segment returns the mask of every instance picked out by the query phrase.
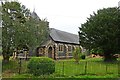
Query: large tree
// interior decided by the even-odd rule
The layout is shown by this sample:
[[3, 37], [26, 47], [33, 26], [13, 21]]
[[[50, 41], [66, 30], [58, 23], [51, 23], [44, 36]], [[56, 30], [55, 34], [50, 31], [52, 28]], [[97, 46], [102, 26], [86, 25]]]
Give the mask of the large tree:
[[120, 54], [120, 10], [118, 8], [114, 7], [112, 8], [106, 8], [98, 10], [96, 14], [94, 11], [93, 15], [90, 15], [90, 19], [89, 17], [85, 23], [81, 25], [79, 33], [80, 43], [81, 45], [87, 49], [99, 49], [103, 51], [105, 59], [103, 60], [108, 61], [115, 60], [115, 57], [112, 56], [115, 54]]
[[30, 49], [34, 47], [36, 47], [40, 45], [47, 37], [43, 37], [43, 36], [47, 36], [48, 34], [48, 24], [47, 24], [48, 22], [44, 20], [38, 20], [40, 21], [35, 20], [32, 16], [31, 18], [31, 12], [24, 6], [17, 2], [2, 2], [2, 46], [3, 52], [2, 52], [4, 60], [7, 61], [9, 61], [9, 58], [14, 49], [21, 49], [27, 47]]

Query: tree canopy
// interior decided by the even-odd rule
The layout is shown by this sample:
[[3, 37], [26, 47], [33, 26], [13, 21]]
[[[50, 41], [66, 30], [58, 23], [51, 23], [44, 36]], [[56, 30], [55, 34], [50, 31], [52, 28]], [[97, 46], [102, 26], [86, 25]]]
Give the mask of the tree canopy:
[[80, 40], [80, 44], [87, 49], [99, 49], [103, 51], [105, 58], [106, 61], [114, 58], [112, 56], [115, 54], [119, 54], [120, 52], [120, 46], [119, 48], [120, 42], [120, 10], [116, 7], [112, 7], [114, 8], [106, 8], [98, 10], [96, 14], [94, 11], [93, 15], [90, 15], [90, 18], [87, 19], [86, 23], [82, 24], [80, 28], [79, 35]]
[[31, 13], [29, 9], [28, 9], [23, 5], [18, 2], [14, 2], [14, 1], [12, 2], [2, 2], [2, 45], [3, 53], [2, 51], [3, 57], [3, 58], [7, 60], [13, 51], [14, 49], [23, 48], [25, 46], [27, 46], [29, 49], [35, 47], [33, 48], [40, 46], [40, 44], [42, 44], [46, 39], [48, 35], [48, 27], [49, 29], [48, 22], [45, 20], [37, 20], [31, 16]]

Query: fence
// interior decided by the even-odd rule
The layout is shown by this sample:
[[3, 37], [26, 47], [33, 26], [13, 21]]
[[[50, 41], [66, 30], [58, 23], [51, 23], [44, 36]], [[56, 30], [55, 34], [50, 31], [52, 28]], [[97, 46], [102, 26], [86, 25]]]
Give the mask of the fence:
[[56, 69], [57, 67], [56, 72], [58, 72], [60, 74], [69, 76], [82, 75], [87, 75], [85, 74], [92, 75], [98, 75], [113, 74], [119, 74], [119, 64], [117, 63], [107, 63], [99, 62], [98, 61], [96, 62], [91, 61], [93, 62], [90, 61], [86, 62], [82, 62], [76, 63], [72, 61], [73, 62], [57, 62]]
[[[120, 70], [119, 66], [120, 68], [120, 64], [119, 62], [111, 63], [107, 63], [99, 61], [81, 61], [78, 63], [77, 63], [73, 61], [56, 61], [55, 64], [55, 74], [58, 76], [72, 76], [87, 75], [102, 75], [111, 74], [115, 74], [119, 75], [120, 74]], [[9, 66], [7, 64], [7, 69], [11, 70], [13, 73], [24, 74], [28, 73], [28, 71], [27, 67], [28, 61], [22, 60], [18, 60], [20, 61], [12, 62], [11, 63]], [[3, 73], [6, 69], [5, 64], [3, 64]]]

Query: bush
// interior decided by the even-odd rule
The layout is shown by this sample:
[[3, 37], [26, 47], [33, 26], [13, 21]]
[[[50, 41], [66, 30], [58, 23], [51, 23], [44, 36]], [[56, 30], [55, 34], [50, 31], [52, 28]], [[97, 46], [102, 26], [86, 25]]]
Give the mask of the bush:
[[55, 72], [55, 65], [54, 60], [50, 59], [52, 58], [42, 57], [34, 57], [32, 58], [31, 58], [29, 62], [27, 67], [28, 67], [30, 73], [32, 73], [32, 74], [37, 76], [47, 74], [51, 74]]
[[87, 57], [85, 55], [81, 55], [81, 59], [85, 59]]
[[73, 57], [77, 63], [79, 63], [81, 52], [81, 48], [76, 48], [73, 52]]

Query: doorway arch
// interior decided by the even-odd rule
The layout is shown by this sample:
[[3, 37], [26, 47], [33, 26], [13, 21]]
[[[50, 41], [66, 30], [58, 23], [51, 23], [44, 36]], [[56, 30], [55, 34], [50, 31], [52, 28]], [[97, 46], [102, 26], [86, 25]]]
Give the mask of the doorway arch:
[[52, 50], [53, 50], [51, 46], [48, 48], [48, 57], [51, 58], [52, 58]]

